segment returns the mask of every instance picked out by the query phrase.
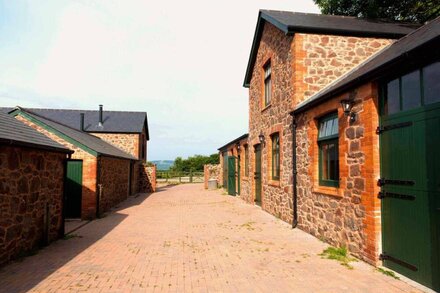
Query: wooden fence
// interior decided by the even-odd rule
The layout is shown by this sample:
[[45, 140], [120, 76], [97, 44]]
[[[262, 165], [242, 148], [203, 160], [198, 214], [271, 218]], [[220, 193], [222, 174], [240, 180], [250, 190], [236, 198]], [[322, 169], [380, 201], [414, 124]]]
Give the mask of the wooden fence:
[[188, 172], [166, 171], [159, 171], [159, 169], [156, 173], [156, 177], [157, 183], [203, 183], [204, 181], [204, 172]]

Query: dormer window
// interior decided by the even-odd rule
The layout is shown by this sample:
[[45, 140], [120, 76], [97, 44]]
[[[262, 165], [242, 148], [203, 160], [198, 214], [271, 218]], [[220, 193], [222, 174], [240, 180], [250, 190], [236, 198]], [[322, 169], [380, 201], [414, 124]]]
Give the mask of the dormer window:
[[268, 61], [267, 61], [263, 68], [264, 70], [264, 107], [267, 107], [269, 104], [270, 106], [271, 98], [271, 88], [272, 84], [271, 79], [271, 64], [270, 60]]

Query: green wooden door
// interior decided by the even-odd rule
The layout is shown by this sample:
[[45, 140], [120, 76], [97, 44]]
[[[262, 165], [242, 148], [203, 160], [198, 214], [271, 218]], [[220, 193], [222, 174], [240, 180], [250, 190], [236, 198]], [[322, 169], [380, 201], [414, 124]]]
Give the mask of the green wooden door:
[[255, 170], [254, 174], [255, 192], [255, 203], [261, 205], [261, 197], [262, 187], [261, 160], [261, 145], [256, 145], [255, 148]]
[[382, 201], [382, 236], [383, 252], [381, 257], [384, 261], [384, 265], [418, 282], [436, 290], [440, 290], [439, 281], [440, 274], [439, 269], [439, 244], [440, 182], [440, 107], [439, 104], [381, 117], [380, 145], [381, 163], [381, 179], [379, 183], [381, 190], [379, 197]]
[[235, 157], [231, 156], [229, 156], [228, 159], [228, 188], [227, 188], [229, 196], [230, 195], [236, 195], [236, 175], [235, 166], [236, 162]]
[[67, 163], [65, 183], [65, 193], [64, 209], [66, 218], [77, 218], [81, 217], [82, 190], [82, 161], [73, 160], [69, 160]]
[[240, 188], [241, 190], [241, 168], [240, 163], [241, 159], [239, 155], [237, 158], [237, 195], [240, 195], [241, 192]]

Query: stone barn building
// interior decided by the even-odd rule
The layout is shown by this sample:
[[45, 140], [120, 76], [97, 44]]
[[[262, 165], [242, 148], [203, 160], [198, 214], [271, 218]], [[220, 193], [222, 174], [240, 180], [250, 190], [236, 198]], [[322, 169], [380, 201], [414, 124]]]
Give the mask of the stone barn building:
[[63, 207], [65, 164], [72, 151], [22, 123], [0, 110], [0, 266], [12, 259], [29, 253], [35, 249], [52, 241], [64, 235]]
[[[248, 180], [249, 176], [248, 145], [247, 141], [248, 137], [248, 134], [244, 134], [223, 146], [218, 149], [219, 153], [220, 167], [221, 171], [219, 173], [219, 184], [228, 191], [228, 195], [241, 195], [243, 187], [246, 191], [249, 187]], [[244, 194], [248, 194], [248, 192], [244, 192]], [[242, 154], [243, 149], [243, 156]]]
[[[92, 219], [107, 211], [125, 199], [131, 194], [138, 191], [131, 189], [137, 185], [138, 178], [133, 177], [133, 167], [139, 162], [138, 158], [98, 137], [87, 132], [78, 130], [70, 126], [38, 114], [36, 110], [17, 108], [10, 113], [19, 120], [68, 148], [75, 151], [67, 164], [66, 185], [66, 218]], [[81, 116], [78, 111], [78, 123], [82, 124]]]
[[394, 43], [329, 86], [296, 106], [293, 112], [296, 128], [296, 154], [299, 227], [336, 245], [347, 245], [351, 252], [373, 263], [382, 260], [384, 265], [435, 290], [440, 290], [440, 58], [440, 17]]
[[440, 167], [437, 157], [439, 125], [437, 116], [438, 97], [439, 19], [421, 28], [400, 24], [345, 17], [274, 11], [260, 11], [244, 84], [249, 90], [249, 135], [250, 189], [241, 189], [241, 197], [248, 202], [260, 204], [264, 210], [334, 245], [347, 247], [351, 253], [374, 265], [381, 263], [431, 288], [439, 289], [439, 197], [436, 175]]
[[152, 171], [146, 167], [147, 157], [147, 144], [149, 140], [149, 132], [147, 114], [146, 112], [116, 111], [104, 111], [103, 105], [99, 105], [98, 110], [79, 110], [57, 109], [28, 109], [36, 114], [46, 118], [70, 127], [79, 131], [85, 132], [100, 138], [110, 144], [120, 149], [134, 157], [137, 161], [133, 161], [131, 166], [132, 180], [131, 193], [146, 192], [146, 186], [151, 187], [151, 184], [145, 181]]

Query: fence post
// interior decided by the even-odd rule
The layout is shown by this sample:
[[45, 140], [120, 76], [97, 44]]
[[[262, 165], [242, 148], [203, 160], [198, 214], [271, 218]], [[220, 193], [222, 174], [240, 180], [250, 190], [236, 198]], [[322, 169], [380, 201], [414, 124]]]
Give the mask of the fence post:
[[190, 174], [190, 183], [194, 182], [193, 181], [193, 174], [191, 169]]

